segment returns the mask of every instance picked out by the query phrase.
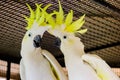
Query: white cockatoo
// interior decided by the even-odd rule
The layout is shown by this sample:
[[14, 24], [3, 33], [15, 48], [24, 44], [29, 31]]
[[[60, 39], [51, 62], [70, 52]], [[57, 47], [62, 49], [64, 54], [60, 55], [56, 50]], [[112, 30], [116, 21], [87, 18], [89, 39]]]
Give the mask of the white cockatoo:
[[87, 30], [88, 29], [84, 29], [80, 30], [81, 26], [83, 25], [85, 21], [84, 19], [85, 15], [84, 15], [77, 20], [73, 22], [72, 21], [73, 15], [73, 11], [71, 10], [66, 17], [65, 19], [64, 17], [64, 13], [61, 6], [60, 1], [59, 4], [59, 12], [57, 12], [56, 17], [54, 20], [56, 20], [56, 26], [52, 26], [54, 27], [50, 30], [48, 30], [50, 33], [57, 37], [55, 43], [60, 49], [63, 53], [64, 54], [65, 64], [68, 71], [68, 74], [69, 80], [120, 80], [116, 74], [115, 76], [115, 74], [107, 64], [105, 61], [98, 57], [94, 55], [90, 55], [85, 54], [84, 50], [84, 46], [82, 42], [81, 43], [80, 38], [76, 37], [75, 34], [77, 32], [82, 34], [86, 32]]
[[47, 17], [45, 16], [49, 14], [46, 11], [46, 10], [50, 5], [45, 6], [47, 7], [41, 8], [40, 5], [36, 4], [37, 8], [34, 12], [28, 4], [27, 5], [30, 11], [30, 15], [31, 14], [29, 18], [25, 17], [28, 22], [27, 21], [28, 25], [27, 28], [26, 26], [27, 32], [26, 31], [25, 35], [22, 41], [21, 50], [21, 56], [22, 58], [20, 62], [20, 74], [21, 80], [67, 80], [67, 78], [60, 65], [57, 61], [48, 51], [41, 49], [41, 45], [42, 37], [45, 31], [49, 28], [46, 21], [45, 21]]

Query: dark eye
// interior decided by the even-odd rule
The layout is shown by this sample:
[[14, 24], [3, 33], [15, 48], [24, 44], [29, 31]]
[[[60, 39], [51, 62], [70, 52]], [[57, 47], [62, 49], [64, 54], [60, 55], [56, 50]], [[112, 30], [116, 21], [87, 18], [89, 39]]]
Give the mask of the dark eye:
[[31, 37], [32, 35], [32, 33], [29, 33], [28, 36]]
[[66, 37], [68, 36], [63, 36], [64, 39], [68, 38]]

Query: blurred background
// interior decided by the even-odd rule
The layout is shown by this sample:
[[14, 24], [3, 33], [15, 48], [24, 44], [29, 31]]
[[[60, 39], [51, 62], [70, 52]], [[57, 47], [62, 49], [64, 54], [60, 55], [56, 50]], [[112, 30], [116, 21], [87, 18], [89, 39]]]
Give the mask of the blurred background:
[[[76, 34], [76, 36], [80, 37], [85, 46], [85, 52], [88, 53], [92, 54], [96, 54], [103, 58], [112, 68], [115, 73], [119, 76], [120, 76], [120, 0], [60, 0], [66, 15], [71, 9], [74, 11], [74, 20], [78, 19], [78, 18], [84, 14], [86, 14], [85, 21], [86, 21], [83, 27], [88, 29], [87, 33], [83, 34], [85, 35]], [[58, 10], [58, 1], [56, 0], [0, 0], [0, 80], [20, 80], [19, 73], [19, 63], [21, 58], [20, 54], [21, 42], [24, 35], [26, 31], [25, 28], [27, 26], [26, 22], [22, 16], [22, 15], [26, 15], [29, 16], [29, 11], [26, 5], [27, 2], [34, 10], [36, 8], [35, 3], [41, 4], [42, 2], [43, 6], [44, 6], [49, 3], [54, 4], [50, 7], [49, 7], [47, 11], [50, 12], [53, 10]], [[64, 69], [67, 74], [64, 63], [64, 57], [61, 51], [53, 45], [55, 37], [46, 32], [43, 38], [44, 40], [42, 48], [46, 49], [52, 53], [59, 62], [64, 68]]]

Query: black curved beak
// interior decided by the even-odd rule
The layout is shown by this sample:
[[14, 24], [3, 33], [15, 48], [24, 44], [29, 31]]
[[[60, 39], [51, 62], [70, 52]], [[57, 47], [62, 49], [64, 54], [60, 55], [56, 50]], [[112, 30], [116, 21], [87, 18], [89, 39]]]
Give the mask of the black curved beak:
[[60, 38], [56, 37], [55, 41], [54, 45], [55, 43], [55, 47], [56, 45], [59, 49], [60, 48], [61, 42]]
[[38, 35], [34, 37], [33, 42], [34, 47], [37, 48], [41, 46], [41, 43], [42, 39], [40, 35]]

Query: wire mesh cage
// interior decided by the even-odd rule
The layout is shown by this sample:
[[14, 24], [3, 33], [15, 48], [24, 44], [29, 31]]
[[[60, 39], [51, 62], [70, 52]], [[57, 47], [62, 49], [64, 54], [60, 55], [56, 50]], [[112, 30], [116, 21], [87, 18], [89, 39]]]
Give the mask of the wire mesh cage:
[[[96, 54], [103, 58], [112, 68], [116, 68], [112, 70], [114, 70], [120, 77], [119, 71], [120, 72], [119, 67], [120, 69], [120, 1], [118, 0], [60, 0], [66, 15], [71, 9], [74, 11], [74, 20], [78, 19], [81, 15], [86, 14], [85, 21], [85, 25], [84, 23], [83, 27], [88, 29], [87, 33], [83, 35], [77, 34], [75, 35], [79, 37], [80, 37], [85, 46], [85, 52], [88, 53], [92, 54]], [[34, 10], [36, 8], [35, 3], [41, 4], [42, 2], [43, 6], [44, 6], [49, 3], [54, 4], [46, 11], [51, 12], [53, 11], [51, 10], [58, 10], [58, 0], [0, 0], [0, 59], [5, 61], [0, 61], [0, 80], [3, 80], [1, 79], [7, 77], [10, 79], [20, 80], [19, 73], [19, 65], [18, 65], [21, 58], [20, 54], [21, 44], [22, 39], [26, 31], [25, 28], [27, 25], [22, 15], [28, 15], [28, 17], [30, 13], [26, 5], [27, 2]], [[46, 49], [51, 52], [62, 66], [65, 67], [64, 61], [64, 57], [61, 51], [53, 45], [55, 37], [47, 33], [45, 33], [43, 39], [43, 48]]]

